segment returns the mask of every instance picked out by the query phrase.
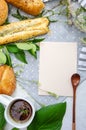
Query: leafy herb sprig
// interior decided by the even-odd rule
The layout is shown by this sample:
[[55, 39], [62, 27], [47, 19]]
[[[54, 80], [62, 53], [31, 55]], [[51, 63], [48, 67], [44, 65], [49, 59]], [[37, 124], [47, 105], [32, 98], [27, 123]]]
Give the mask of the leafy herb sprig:
[[12, 14], [12, 16], [20, 20], [24, 20], [29, 18], [28, 17], [23, 15], [21, 15], [21, 14], [18, 9], [17, 9], [16, 13]]
[[44, 38], [39, 38], [41, 39], [35, 39], [27, 40], [15, 43], [8, 44], [6, 45], [1, 45], [0, 48], [0, 64], [6, 64], [12, 66], [12, 62], [10, 54], [12, 54], [10, 53], [14, 54], [15, 57], [22, 62], [26, 64], [27, 64], [27, 59], [26, 58], [25, 51], [26, 51], [36, 58], [37, 58], [37, 51], [41, 48], [36, 44], [44, 40]]
[[[56, 14], [53, 10], [44, 10], [38, 16], [34, 16], [34, 17], [27, 17], [27, 16], [21, 15], [20, 11], [17, 8], [16, 13], [12, 14], [12, 16], [18, 19], [21, 21], [21, 20], [24, 20], [29, 18], [47, 17], [50, 22], [50, 23], [57, 22], [58, 20], [52, 19], [50, 17], [53, 16]], [[50, 13], [50, 14], [49, 14]], [[48, 14], [49, 14], [49, 15]]]
[[71, 7], [71, 2], [68, 0], [60, 0], [61, 5], [66, 8], [65, 9], [64, 11], [63, 9], [63, 14], [65, 11], [65, 13], [67, 17], [68, 22], [67, 20], [67, 22], [69, 25], [73, 25], [81, 31], [84, 32], [86, 32], [86, 9], [82, 7], [78, 7], [75, 9], [73, 9], [72, 5]]

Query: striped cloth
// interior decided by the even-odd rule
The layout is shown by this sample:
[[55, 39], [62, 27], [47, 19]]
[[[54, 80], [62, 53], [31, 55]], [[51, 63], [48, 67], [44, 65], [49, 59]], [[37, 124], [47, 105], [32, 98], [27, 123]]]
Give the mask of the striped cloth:
[[79, 57], [78, 68], [80, 70], [86, 70], [86, 47], [82, 47]]
[[83, 7], [86, 9], [86, 0], [78, 0], [78, 1], [81, 5]]
[[[82, 47], [79, 57], [78, 68], [80, 70], [86, 70], [86, 47]], [[82, 7], [84, 7], [86, 10], [86, 0], [78, 0], [78, 1]]]

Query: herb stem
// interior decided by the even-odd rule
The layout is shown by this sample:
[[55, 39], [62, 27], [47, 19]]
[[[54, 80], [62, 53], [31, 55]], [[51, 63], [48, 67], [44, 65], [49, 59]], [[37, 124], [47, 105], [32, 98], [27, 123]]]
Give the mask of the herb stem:
[[[27, 92], [28, 96], [29, 96], [41, 107], [45, 107], [46, 105], [41, 103], [37, 100], [30, 94]], [[24, 89], [26, 91], [24, 87], [23, 88], [23, 84], [20, 83], [20, 84], [23, 90]]]
[[27, 83], [25, 84], [32, 83], [38, 84], [38, 81], [37, 80], [33, 80], [25, 79], [26, 78], [22, 79], [24, 78], [17, 76], [16, 77], [18, 81], [23, 83], [23, 80]]

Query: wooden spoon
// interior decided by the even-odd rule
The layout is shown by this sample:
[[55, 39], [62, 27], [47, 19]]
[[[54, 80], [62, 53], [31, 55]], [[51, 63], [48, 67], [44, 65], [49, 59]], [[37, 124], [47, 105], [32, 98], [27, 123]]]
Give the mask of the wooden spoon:
[[80, 82], [80, 75], [76, 73], [71, 76], [71, 81], [73, 88], [73, 112], [72, 125], [72, 130], [76, 130], [76, 124], [75, 115], [76, 111], [75, 113], [76, 105], [76, 90]]

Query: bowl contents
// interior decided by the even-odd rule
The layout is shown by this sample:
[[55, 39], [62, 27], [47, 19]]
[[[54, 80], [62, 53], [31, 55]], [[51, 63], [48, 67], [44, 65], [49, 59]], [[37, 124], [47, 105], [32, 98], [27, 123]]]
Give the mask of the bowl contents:
[[26, 101], [22, 99], [17, 99], [19, 100], [14, 101], [11, 106], [9, 111], [10, 113], [10, 115], [14, 121], [19, 122], [25, 122], [29, 120], [32, 114], [32, 108], [30, 104]]

